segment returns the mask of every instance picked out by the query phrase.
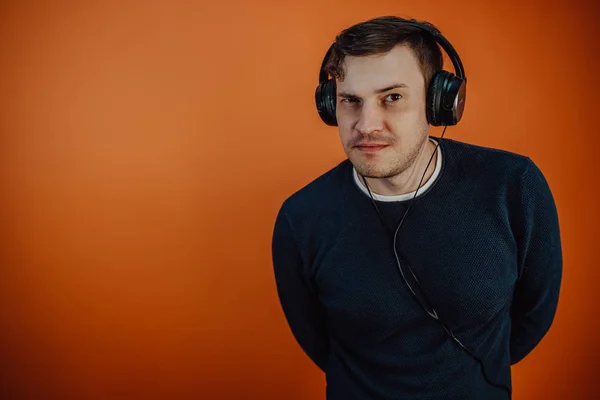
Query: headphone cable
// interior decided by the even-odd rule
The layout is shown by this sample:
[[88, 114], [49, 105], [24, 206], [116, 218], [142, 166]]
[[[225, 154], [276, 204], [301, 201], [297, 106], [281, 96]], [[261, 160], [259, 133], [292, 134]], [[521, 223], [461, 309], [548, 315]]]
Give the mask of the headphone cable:
[[[438, 321], [449, 336], [474, 359], [480, 364], [484, 378], [492, 386], [504, 389], [508, 394], [510, 400], [513, 396], [510, 388], [503, 384], [496, 384], [489, 379], [485, 366], [482, 360], [477, 357], [472, 350], [465, 346], [441, 320], [436, 310], [432, 307], [430, 302], [425, 295], [417, 277], [408, 265], [408, 269], [419, 287], [425, 302], [427, 303], [428, 307], [424, 305], [411, 286], [405, 276], [396, 247], [398, 233], [417, 195], [430, 164], [434, 157], [440, 144], [443, 139], [447, 126], [444, 126], [442, 134], [427, 165], [415, 192], [397, 227], [393, 236], [393, 247], [396, 261], [402, 277], [409, 290], [429, 316]], [[382, 223], [391, 235], [391, 233], [375, 201], [365, 177], [361, 175], [370, 196], [372, 202]]]

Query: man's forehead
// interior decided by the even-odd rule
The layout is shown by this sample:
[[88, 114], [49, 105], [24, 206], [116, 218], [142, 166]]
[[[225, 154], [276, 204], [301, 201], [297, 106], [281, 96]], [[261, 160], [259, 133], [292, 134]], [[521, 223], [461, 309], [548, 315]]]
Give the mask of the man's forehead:
[[396, 84], [402, 84], [408, 86], [418, 86], [423, 79], [422, 73], [418, 61], [410, 49], [403, 47], [395, 47], [389, 53], [365, 56], [349, 56], [343, 61], [344, 77], [342, 81], [338, 80], [336, 84], [338, 88], [349, 91], [365, 91], [372, 92]]
[[351, 74], [346, 74], [342, 81], [337, 80], [336, 85], [339, 95], [359, 96], [383, 93], [395, 89], [418, 89], [424, 85], [424, 79], [420, 71], [416, 73], [402, 73], [402, 71], [395, 71], [388, 73], [377, 73], [377, 71], [371, 71], [361, 74], [357, 73]]
[[385, 93], [386, 92], [397, 89], [409, 89], [410, 87], [407, 83], [401, 82], [392, 83], [369, 89], [365, 88], [354, 89], [343, 87], [338, 87], [338, 96], [347, 98], [354, 97], [360, 97], [364, 95]]

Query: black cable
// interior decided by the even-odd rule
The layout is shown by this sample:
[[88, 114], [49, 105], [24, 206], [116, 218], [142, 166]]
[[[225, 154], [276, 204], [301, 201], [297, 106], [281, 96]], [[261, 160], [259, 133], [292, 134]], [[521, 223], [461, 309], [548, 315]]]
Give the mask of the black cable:
[[[427, 305], [424, 305], [411, 286], [405, 276], [396, 247], [398, 232], [405, 219], [412, 204], [417, 195], [430, 164], [434, 157], [446, 131], [447, 126], [444, 126], [442, 134], [425, 169], [415, 193], [397, 227], [393, 236], [393, 247], [395, 256], [402, 278], [412, 294], [427, 313], [430, 316], [435, 320], [438, 321], [449, 336], [474, 359], [481, 365], [482, 372], [485, 379], [490, 385], [506, 390], [510, 399], [512, 395], [511, 389], [507, 385], [493, 383], [489, 378], [486, 371], [484, 363], [475, 355], [473, 351], [466, 347], [445, 324], [441, 321], [437, 312], [432, 306], [412, 269], [408, 264], [408, 269], [416, 282]], [[391, 235], [391, 232], [385, 223], [384, 219], [374, 199], [365, 177], [361, 175], [370, 196], [373, 204], [383, 224]]]

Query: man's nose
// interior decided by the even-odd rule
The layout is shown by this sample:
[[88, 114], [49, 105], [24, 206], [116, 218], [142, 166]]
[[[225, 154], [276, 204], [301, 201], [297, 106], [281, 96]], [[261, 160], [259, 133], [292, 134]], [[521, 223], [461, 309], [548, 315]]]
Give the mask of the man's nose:
[[360, 110], [359, 119], [356, 125], [356, 130], [363, 134], [368, 134], [379, 131], [383, 129], [383, 114], [381, 109], [377, 105], [373, 104], [364, 104]]

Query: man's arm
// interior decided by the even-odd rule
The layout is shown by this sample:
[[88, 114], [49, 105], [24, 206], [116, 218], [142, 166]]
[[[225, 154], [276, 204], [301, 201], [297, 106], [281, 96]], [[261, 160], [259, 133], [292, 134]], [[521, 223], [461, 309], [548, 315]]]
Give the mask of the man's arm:
[[320, 369], [324, 371], [329, 351], [329, 344], [327, 333], [325, 313], [311, 284], [307, 279], [304, 273], [303, 262], [293, 237], [292, 227], [282, 207], [276, 219], [272, 241], [272, 255], [274, 272], [278, 294], [282, 308], [290, 328], [296, 340], [304, 351]]
[[519, 362], [533, 350], [547, 333], [554, 319], [557, 307], [562, 277], [562, 252], [558, 217], [555, 203], [548, 184], [539, 168], [531, 160], [529, 167], [522, 178], [521, 195], [521, 220], [517, 240], [519, 251], [519, 278], [516, 285], [511, 311], [512, 319], [511, 344], [510, 349], [511, 365]]

